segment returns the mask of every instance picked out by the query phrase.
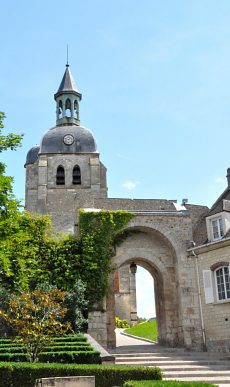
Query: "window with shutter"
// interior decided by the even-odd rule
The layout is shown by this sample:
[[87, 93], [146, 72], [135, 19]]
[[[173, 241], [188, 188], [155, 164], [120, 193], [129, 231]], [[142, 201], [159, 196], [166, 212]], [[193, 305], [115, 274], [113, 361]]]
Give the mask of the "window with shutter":
[[210, 270], [203, 270], [203, 280], [204, 286], [205, 302], [206, 304], [213, 303], [214, 301], [213, 289], [212, 280], [212, 271]]

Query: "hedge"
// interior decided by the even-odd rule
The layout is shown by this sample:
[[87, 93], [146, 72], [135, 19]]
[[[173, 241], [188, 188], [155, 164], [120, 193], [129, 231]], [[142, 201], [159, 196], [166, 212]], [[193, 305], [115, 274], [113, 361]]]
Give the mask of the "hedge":
[[99, 387], [108, 387], [122, 385], [125, 381], [133, 379], [138, 380], [161, 380], [162, 376], [161, 369], [152, 367], [151, 368], [140, 366], [120, 366], [116, 365], [112, 366], [98, 365], [80, 365], [60, 364], [52, 363], [54, 364], [38, 363], [6, 363], [0, 362], [0, 387], [34, 387], [36, 379], [63, 376], [95, 376], [96, 386]]
[[54, 353], [48, 352], [44, 352], [40, 353], [39, 357], [39, 361], [44, 362], [53, 362], [64, 363], [91, 364], [99, 364], [101, 363], [100, 356], [100, 352], [99, 352], [93, 350], [89, 351], [83, 351], [53, 352]]
[[[44, 348], [42, 352], [60, 352], [75, 351], [73, 352], [80, 351], [88, 351], [93, 350], [92, 346], [89, 344], [82, 345], [78, 345], [78, 343], [74, 344], [76, 345], [67, 345], [59, 346], [61, 345], [55, 346], [48, 346]], [[0, 347], [0, 349], [0, 354], [2, 351]]]
[[86, 342], [87, 340], [87, 338], [83, 335], [80, 334], [76, 335], [70, 335], [62, 336], [52, 337], [52, 340], [55, 342]]
[[[41, 352], [39, 355], [39, 362], [48, 362], [52, 363], [56, 362], [65, 363], [92, 364], [101, 364], [100, 356], [100, 352], [92, 350], [86, 351], [73, 351], [63, 352], [65, 351], [57, 352]], [[0, 353], [0, 361], [13, 362], [17, 361], [18, 362], [28, 362], [28, 355], [25, 353], [19, 353], [13, 352], [15, 353]]]
[[[81, 351], [92, 351], [93, 349], [91, 345], [89, 344], [81, 345], [75, 344], [77, 345], [73, 345], [53, 346], [48, 346], [43, 349], [42, 352], [63, 352], [72, 351], [76, 352]], [[10, 353], [26, 353], [26, 347], [24, 346], [17, 347], [7, 346], [8, 347], [3, 347], [5, 348], [0, 347], [0, 356], [1, 354]]]
[[[84, 335], [80, 334], [75, 334], [77, 335], [69, 335], [57, 336], [51, 337], [54, 343], [59, 342], [87, 342], [87, 338]], [[20, 344], [19, 338], [18, 336], [16, 337], [5, 337], [0, 338], [0, 345], [3, 344]]]

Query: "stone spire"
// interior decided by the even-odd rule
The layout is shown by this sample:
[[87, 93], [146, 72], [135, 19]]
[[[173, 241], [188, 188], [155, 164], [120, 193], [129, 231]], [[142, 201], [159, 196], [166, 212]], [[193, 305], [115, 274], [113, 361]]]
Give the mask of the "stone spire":
[[81, 101], [82, 95], [78, 89], [72, 74], [69, 67], [69, 64], [67, 64], [66, 69], [58, 90], [54, 96], [56, 103], [56, 122], [57, 126], [68, 125], [80, 125], [79, 106], [79, 102]]

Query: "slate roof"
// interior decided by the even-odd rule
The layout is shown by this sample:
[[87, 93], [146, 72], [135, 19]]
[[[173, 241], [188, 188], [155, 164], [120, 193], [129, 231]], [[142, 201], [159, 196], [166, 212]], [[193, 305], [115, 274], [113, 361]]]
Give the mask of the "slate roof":
[[[95, 139], [93, 134], [90, 129], [81, 126], [73, 125], [57, 126], [48, 130], [44, 135], [41, 141], [40, 151], [39, 154], [43, 154], [72, 153], [92, 153], [97, 152], [97, 147]], [[65, 135], [69, 135], [73, 136], [74, 140], [71, 145], [66, 145], [63, 140]]]
[[74, 92], [76, 94], [81, 98], [82, 96], [77, 86], [69, 67], [69, 65], [66, 65], [66, 69], [63, 77], [58, 90], [56, 94], [54, 96], [55, 98], [64, 93]]
[[207, 215], [208, 216], [214, 215], [223, 211], [223, 200], [230, 200], [230, 189], [228, 186], [225, 190], [216, 201], [211, 208]]
[[35, 145], [35, 146], [31, 148], [27, 154], [25, 166], [29, 164], [34, 164], [38, 158], [38, 154], [40, 150], [40, 146], [39, 145]]

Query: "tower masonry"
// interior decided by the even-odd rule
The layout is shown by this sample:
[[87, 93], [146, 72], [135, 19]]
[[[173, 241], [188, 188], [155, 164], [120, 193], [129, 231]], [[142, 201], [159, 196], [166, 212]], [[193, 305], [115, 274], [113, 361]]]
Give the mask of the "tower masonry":
[[65, 72], [57, 93], [53, 96], [56, 102], [56, 126], [48, 130], [43, 137], [40, 144], [31, 148], [27, 155], [25, 166], [26, 170], [26, 210], [37, 213], [43, 214], [47, 213], [51, 215], [54, 228], [58, 231], [69, 233], [74, 233], [76, 226], [76, 219], [77, 209], [87, 207], [93, 207], [94, 198], [107, 198], [106, 167], [100, 162], [100, 156], [97, 150], [96, 142], [93, 133], [88, 129], [80, 125], [80, 117], [79, 106], [82, 96], [77, 87], [67, 63]]

